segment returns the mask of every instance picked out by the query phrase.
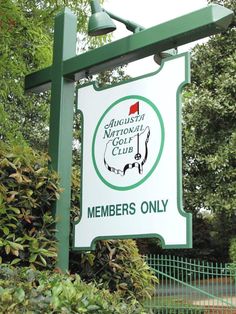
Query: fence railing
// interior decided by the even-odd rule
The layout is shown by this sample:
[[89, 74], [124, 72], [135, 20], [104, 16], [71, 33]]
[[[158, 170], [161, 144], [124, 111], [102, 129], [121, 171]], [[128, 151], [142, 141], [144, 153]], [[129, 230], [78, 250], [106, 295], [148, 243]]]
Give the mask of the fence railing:
[[212, 263], [204, 261], [188, 259], [181, 257], [162, 255], [146, 255], [145, 259], [158, 278], [160, 283], [155, 286], [154, 294], [151, 300], [145, 301], [145, 306], [150, 313], [171, 314], [205, 314], [209, 313], [224, 314], [236, 314], [236, 266], [232, 264]]

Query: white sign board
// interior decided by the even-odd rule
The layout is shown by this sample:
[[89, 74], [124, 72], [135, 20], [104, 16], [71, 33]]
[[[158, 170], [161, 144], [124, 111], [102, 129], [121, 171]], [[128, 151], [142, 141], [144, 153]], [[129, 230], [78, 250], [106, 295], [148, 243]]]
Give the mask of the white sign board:
[[83, 124], [83, 131], [81, 177], [81, 217], [74, 227], [74, 249], [89, 250], [95, 248], [95, 242], [100, 239], [158, 237], [162, 242], [163, 247], [171, 248], [175, 247], [184, 248], [191, 247], [191, 215], [184, 212], [182, 208], [181, 147], [181, 114], [180, 93], [183, 86], [189, 82], [189, 54], [182, 54], [164, 61], [160, 70], [151, 74], [110, 87], [103, 89], [98, 89], [92, 84], [83, 87], [78, 90], [78, 108], [81, 112]]

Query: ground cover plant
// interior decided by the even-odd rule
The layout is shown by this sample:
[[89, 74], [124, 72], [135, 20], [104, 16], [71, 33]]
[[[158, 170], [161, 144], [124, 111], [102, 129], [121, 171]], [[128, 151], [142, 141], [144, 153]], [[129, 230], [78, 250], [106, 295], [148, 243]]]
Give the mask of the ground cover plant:
[[31, 314], [63, 313], [63, 314], [84, 313], [119, 314], [123, 313], [130, 314], [144, 314], [146, 313], [138, 302], [134, 298], [127, 303], [117, 293], [111, 294], [108, 290], [96, 288], [92, 283], [89, 284], [83, 283], [78, 275], [73, 276], [66, 274], [62, 274], [50, 271], [39, 271], [24, 267], [16, 268], [13, 266], [0, 265], [0, 313], [9, 314], [19, 314], [24, 313]]

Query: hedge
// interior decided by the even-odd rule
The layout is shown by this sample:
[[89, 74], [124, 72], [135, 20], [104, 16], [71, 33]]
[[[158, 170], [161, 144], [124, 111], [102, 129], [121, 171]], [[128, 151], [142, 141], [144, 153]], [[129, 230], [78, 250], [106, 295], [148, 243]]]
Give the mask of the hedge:
[[111, 294], [108, 290], [96, 288], [93, 284], [87, 284], [81, 281], [78, 275], [73, 276], [60, 274], [50, 271], [37, 271], [25, 267], [16, 268], [3, 265], [0, 268], [0, 312], [6, 314], [22, 314], [20, 313], [35, 314], [59, 313], [68, 314], [79, 313], [124, 314], [144, 314], [146, 313], [138, 302], [133, 300], [127, 303], [117, 294]]
[[[55, 172], [48, 170], [48, 157], [44, 154], [38, 153], [27, 147], [8, 146], [0, 142], [0, 263], [21, 266], [30, 266], [36, 269], [54, 269], [57, 256], [57, 247], [55, 239], [55, 222], [53, 218], [53, 203], [60, 195], [59, 179]], [[150, 296], [153, 291], [153, 282], [157, 281], [156, 277], [150, 272], [148, 267], [139, 254], [136, 244], [132, 239], [122, 241], [102, 241], [97, 244], [96, 252], [82, 253], [70, 252], [70, 269], [74, 274], [79, 273], [82, 279], [88, 282], [96, 282], [99, 287], [107, 289], [112, 292], [117, 292], [125, 299], [137, 298], [142, 299]], [[79, 170], [74, 168], [72, 177], [71, 222], [77, 220], [80, 214], [80, 206], [79, 191], [80, 187]]]
[[8, 146], [0, 142], [0, 263], [4, 263], [17, 264], [23, 266], [45, 267], [50, 268], [54, 267], [55, 261], [57, 255], [56, 250], [54, 223], [52, 212], [52, 204], [60, 194], [58, 177], [55, 172], [48, 170], [48, 156], [37, 153], [28, 147]]

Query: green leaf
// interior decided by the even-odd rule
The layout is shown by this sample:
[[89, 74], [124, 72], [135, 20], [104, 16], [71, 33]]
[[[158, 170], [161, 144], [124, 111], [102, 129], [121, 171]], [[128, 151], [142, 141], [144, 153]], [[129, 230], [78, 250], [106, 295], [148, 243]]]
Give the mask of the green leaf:
[[38, 183], [37, 184], [35, 188], [38, 189], [46, 183], [43, 181], [42, 181]]
[[43, 255], [47, 257], [57, 257], [57, 253], [55, 252], [45, 250], [42, 254]]
[[25, 293], [23, 289], [21, 288], [16, 288], [15, 292], [14, 292], [13, 296], [18, 302], [22, 303], [24, 301], [25, 297]]
[[2, 228], [3, 232], [5, 235], [9, 235], [9, 231], [10, 233], [8, 226], [7, 228], [6, 226]]
[[41, 255], [39, 255], [39, 257], [45, 267], [47, 264], [47, 263], [43, 256]]
[[5, 247], [5, 251], [8, 256], [10, 252], [10, 249], [11, 251], [10, 245], [6, 245]]
[[36, 260], [38, 256], [38, 254], [31, 254], [29, 260], [30, 263], [34, 263]]
[[12, 260], [11, 265], [15, 265], [19, 263], [20, 261], [21, 263], [21, 259], [20, 258], [16, 258]]
[[9, 241], [8, 242], [9, 244], [13, 249], [18, 250], [24, 250], [24, 248], [21, 244]]
[[95, 311], [101, 309], [100, 306], [96, 305], [89, 305], [87, 308], [87, 310], [91, 311]]

